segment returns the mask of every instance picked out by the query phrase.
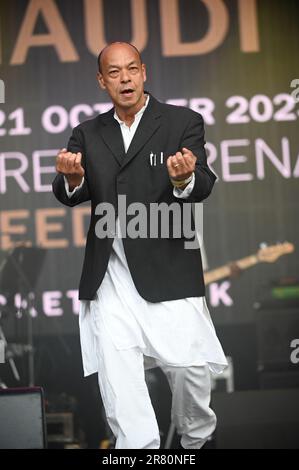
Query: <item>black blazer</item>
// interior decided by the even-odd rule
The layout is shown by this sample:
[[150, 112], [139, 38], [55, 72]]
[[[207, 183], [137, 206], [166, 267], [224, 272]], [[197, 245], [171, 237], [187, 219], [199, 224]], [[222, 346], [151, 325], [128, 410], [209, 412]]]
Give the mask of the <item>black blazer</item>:
[[[53, 190], [57, 199], [64, 204], [71, 207], [91, 199], [91, 217], [79, 290], [79, 299], [92, 300], [104, 277], [112, 248], [113, 238], [98, 238], [95, 234], [95, 225], [101, 216], [95, 214], [95, 207], [102, 202], [108, 202], [113, 205], [117, 215], [117, 201], [120, 194], [126, 195], [127, 206], [134, 202], [142, 202], [147, 208], [151, 202], [179, 203], [203, 201], [210, 193], [216, 178], [208, 166], [204, 145], [204, 128], [202, 116], [187, 108], [163, 104], [151, 96], [127, 153], [125, 152], [119, 123], [114, 118], [114, 109], [85, 122], [74, 128], [67, 149], [72, 152], [82, 152], [82, 160], [85, 171], [85, 181], [83, 187], [70, 198], [66, 195], [63, 175], [58, 174], [53, 183]], [[123, 244], [130, 272], [137, 290], [142, 297], [151, 302], [157, 302], [204, 295], [205, 291], [202, 268], [200, 249], [184, 249], [185, 237], [175, 238], [171, 232], [168, 238], [123, 238]], [[181, 150], [184, 146], [189, 149], [197, 156], [194, 187], [189, 199], [178, 199], [173, 194], [173, 187], [169, 179], [166, 163], [167, 157]], [[157, 165], [150, 166], [150, 152], [157, 154]], [[164, 153], [164, 163], [160, 164], [160, 152]]]

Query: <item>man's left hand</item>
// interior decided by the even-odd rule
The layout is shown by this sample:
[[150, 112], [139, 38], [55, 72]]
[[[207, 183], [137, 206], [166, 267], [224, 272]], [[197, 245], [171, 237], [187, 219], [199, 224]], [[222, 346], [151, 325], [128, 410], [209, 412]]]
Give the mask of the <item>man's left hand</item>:
[[195, 166], [197, 158], [195, 156], [192, 151], [186, 148], [182, 148], [182, 152], [176, 152], [176, 154], [168, 157], [167, 161], [167, 165], [169, 176], [174, 179], [180, 181], [189, 178], [195, 170]]

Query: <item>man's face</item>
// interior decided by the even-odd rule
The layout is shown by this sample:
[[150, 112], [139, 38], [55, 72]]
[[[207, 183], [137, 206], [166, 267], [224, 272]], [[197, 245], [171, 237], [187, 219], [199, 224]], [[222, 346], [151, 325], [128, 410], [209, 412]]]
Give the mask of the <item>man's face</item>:
[[146, 74], [145, 65], [141, 63], [138, 53], [131, 46], [124, 44], [113, 44], [104, 51], [101, 58], [101, 72], [98, 72], [97, 77], [101, 88], [107, 91], [116, 107], [127, 109], [133, 108], [142, 102], [144, 93], [144, 83], [146, 79]]

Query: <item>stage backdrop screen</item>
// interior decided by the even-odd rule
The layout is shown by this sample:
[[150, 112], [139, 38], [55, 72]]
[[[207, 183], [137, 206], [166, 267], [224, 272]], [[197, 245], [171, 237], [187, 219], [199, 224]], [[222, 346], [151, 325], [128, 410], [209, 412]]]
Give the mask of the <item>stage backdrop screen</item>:
[[[34, 331], [39, 334], [74, 333], [78, 327], [78, 288], [89, 216], [89, 204], [70, 209], [59, 204], [51, 192], [51, 183], [55, 176], [55, 156], [66, 144], [74, 126], [111, 108], [109, 97], [99, 88], [96, 78], [98, 52], [109, 42], [120, 40], [132, 42], [139, 48], [147, 68], [146, 89], [161, 101], [189, 107], [201, 113], [205, 121], [206, 147], [210, 165], [218, 177], [213, 193], [204, 204], [204, 255], [207, 276], [212, 271], [238, 260], [243, 260], [243, 270], [236, 278], [228, 278], [218, 270], [207, 284], [207, 295], [215, 324], [250, 323], [255, 319], [254, 306], [266, 299], [275, 297], [275, 287], [285, 281], [295, 286], [298, 272], [299, 221], [298, 216], [299, 138], [299, 26], [299, 3], [295, 0], [40, 0], [1, 0], [0, 84], [0, 266], [4, 279], [0, 294], [4, 326], [8, 335], [15, 333], [16, 317], [23, 317], [18, 305], [28, 303], [28, 276], [35, 288], [27, 306], [33, 317]], [[31, 258], [22, 253], [14, 259], [18, 267], [15, 272], [9, 259], [21, 242], [31, 249]], [[7, 279], [7, 272], [16, 273]]]

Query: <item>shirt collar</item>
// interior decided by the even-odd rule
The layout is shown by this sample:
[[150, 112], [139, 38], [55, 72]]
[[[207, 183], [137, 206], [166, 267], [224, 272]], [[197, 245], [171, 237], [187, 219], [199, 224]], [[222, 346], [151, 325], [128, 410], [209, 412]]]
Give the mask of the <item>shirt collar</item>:
[[[150, 97], [150, 95], [145, 95], [147, 96], [145, 104], [135, 115], [134, 118], [134, 122], [136, 118], [137, 117], [141, 117], [145, 110], [148, 105]], [[119, 123], [120, 125], [124, 124], [124, 121], [120, 120], [120, 119], [117, 114], [115, 109], [114, 114], [114, 119], [116, 119]]]

